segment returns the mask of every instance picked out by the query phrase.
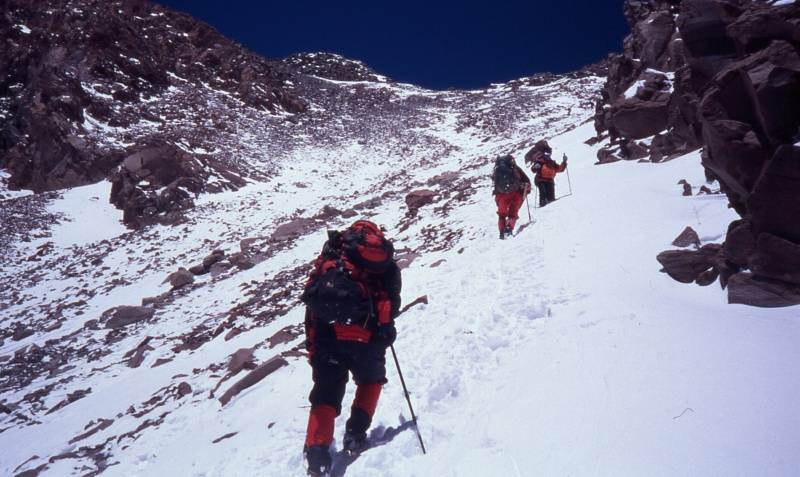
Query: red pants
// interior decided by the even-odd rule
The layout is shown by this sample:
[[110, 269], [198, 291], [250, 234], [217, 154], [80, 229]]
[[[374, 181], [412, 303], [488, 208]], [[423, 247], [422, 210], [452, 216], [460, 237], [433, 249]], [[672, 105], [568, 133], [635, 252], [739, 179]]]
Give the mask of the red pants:
[[524, 201], [525, 195], [520, 192], [512, 192], [508, 193], [500, 193], [495, 195], [495, 198], [497, 206], [497, 213], [499, 218], [498, 223], [498, 227], [501, 232], [504, 231], [507, 226], [513, 229], [518, 218], [518, 212]]
[[[351, 410], [351, 415], [346, 424], [346, 430], [357, 434], [365, 432], [371, 423], [381, 391], [382, 384], [362, 384], [357, 386], [355, 397]], [[329, 405], [317, 405], [312, 407], [309, 417], [305, 444], [309, 446], [318, 445], [328, 446], [332, 443], [334, 430], [334, 423], [337, 413], [337, 409]]]

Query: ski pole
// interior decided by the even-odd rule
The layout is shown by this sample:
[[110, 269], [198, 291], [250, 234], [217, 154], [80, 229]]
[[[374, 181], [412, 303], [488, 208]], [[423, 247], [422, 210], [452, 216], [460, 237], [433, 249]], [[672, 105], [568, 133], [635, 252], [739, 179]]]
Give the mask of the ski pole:
[[412, 421], [414, 425], [420, 444], [423, 454], [426, 454], [426, 451], [421, 434], [419, 430], [417, 420], [411, 403], [410, 396], [408, 392], [395, 350], [392, 344], [390, 347], [393, 357], [401, 382], [404, 392], [410, 411], [412, 417]]

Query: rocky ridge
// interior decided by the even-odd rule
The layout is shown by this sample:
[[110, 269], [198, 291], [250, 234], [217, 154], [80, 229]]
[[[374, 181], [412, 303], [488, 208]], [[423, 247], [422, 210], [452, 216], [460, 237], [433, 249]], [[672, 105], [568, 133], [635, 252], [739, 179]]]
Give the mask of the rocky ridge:
[[[625, 52], [614, 57], [595, 119], [598, 135], [608, 133], [612, 142], [597, 154], [600, 163], [631, 159], [659, 162], [703, 146], [703, 162], [708, 178], [716, 180], [742, 219], [731, 224], [724, 247], [711, 257], [697, 253], [696, 259], [719, 276], [722, 287], [730, 286], [729, 301], [760, 306], [785, 306], [800, 303], [800, 282], [795, 258], [800, 250], [800, 200], [800, 104], [800, 6], [796, 2], [732, 1], [710, 0], [652, 1], [628, 0], [624, 9], [633, 33], [625, 39]], [[661, 254], [659, 260], [674, 277], [676, 264], [668, 258], [675, 254]]]

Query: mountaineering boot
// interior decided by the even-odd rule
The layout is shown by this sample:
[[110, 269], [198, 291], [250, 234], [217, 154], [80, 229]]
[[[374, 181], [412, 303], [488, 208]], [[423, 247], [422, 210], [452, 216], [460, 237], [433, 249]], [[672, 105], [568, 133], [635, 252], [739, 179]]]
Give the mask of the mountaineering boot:
[[503, 230], [504, 231], [500, 231], [499, 236], [500, 239], [503, 240], [505, 239], [505, 231]]
[[510, 237], [513, 236], [513, 231], [512, 227], [508, 226], [506, 226], [504, 231], [506, 236]]
[[354, 405], [351, 409], [351, 414], [346, 423], [345, 430], [345, 434], [343, 438], [343, 448], [350, 454], [358, 454], [368, 447], [367, 435], [366, 432], [371, 423], [371, 414], [374, 410], [381, 389], [380, 385], [362, 385], [357, 390]]
[[343, 449], [350, 454], [359, 454], [368, 448], [369, 444], [367, 438], [366, 433], [356, 433], [346, 432], [343, 438]]
[[308, 465], [307, 470], [309, 476], [318, 477], [328, 476], [331, 469], [332, 460], [328, 446], [318, 445], [312, 445], [304, 447], [304, 452]]

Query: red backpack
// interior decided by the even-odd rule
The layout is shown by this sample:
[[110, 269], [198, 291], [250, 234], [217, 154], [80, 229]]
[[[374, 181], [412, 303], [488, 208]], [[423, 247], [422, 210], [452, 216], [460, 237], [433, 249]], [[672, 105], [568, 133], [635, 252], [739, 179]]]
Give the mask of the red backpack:
[[392, 244], [384, 236], [380, 228], [370, 221], [359, 220], [343, 232], [335, 231], [328, 231], [329, 237], [317, 262], [314, 273], [302, 296], [302, 300], [311, 310], [317, 320], [329, 324], [337, 323], [366, 325], [375, 314], [372, 293], [369, 284], [371, 278], [386, 271], [394, 260], [394, 250]]

